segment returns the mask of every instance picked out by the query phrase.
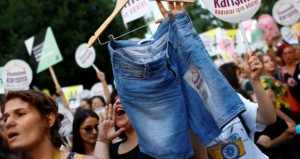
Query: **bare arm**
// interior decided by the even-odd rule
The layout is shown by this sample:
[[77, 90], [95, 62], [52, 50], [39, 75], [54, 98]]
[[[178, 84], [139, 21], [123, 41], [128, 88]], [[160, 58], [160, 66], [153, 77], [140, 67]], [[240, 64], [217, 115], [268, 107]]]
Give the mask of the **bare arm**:
[[276, 113], [271, 100], [265, 91], [262, 85], [259, 77], [262, 70], [262, 64], [258, 59], [257, 57], [252, 54], [254, 53], [250, 53], [250, 55], [246, 54], [245, 55], [246, 64], [244, 68], [246, 72], [250, 82], [253, 88], [253, 90], [257, 98], [257, 101], [259, 106], [257, 111], [257, 115], [256, 119], [257, 123], [268, 125], [274, 123], [276, 120]]
[[103, 86], [103, 91], [104, 89], [105, 96], [108, 102], [109, 99], [110, 101], [110, 94], [106, 80], [105, 75], [103, 72], [99, 71], [97, 71], [97, 76], [98, 78], [101, 82]]
[[276, 110], [277, 116], [284, 120], [287, 124], [289, 127], [295, 127], [296, 126], [296, 122], [283, 112], [279, 109], [277, 108]]
[[261, 135], [257, 141], [257, 144], [259, 144], [266, 148], [271, 148], [276, 147], [287, 144], [291, 142], [295, 133], [295, 128], [289, 127], [291, 128], [286, 129], [283, 133], [272, 140], [270, 139], [271, 138], [265, 135]]
[[109, 144], [102, 142], [98, 140], [97, 141], [95, 146], [94, 155], [95, 156], [100, 159], [110, 159], [109, 148]]

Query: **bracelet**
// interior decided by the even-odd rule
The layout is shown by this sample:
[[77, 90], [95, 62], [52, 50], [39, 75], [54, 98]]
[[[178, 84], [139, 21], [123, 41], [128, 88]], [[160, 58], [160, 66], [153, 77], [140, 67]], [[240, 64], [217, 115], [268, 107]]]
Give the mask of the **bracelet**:
[[97, 139], [97, 141], [108, 144], [109, 145], [112, 143], [108, 141], [104, 141]]

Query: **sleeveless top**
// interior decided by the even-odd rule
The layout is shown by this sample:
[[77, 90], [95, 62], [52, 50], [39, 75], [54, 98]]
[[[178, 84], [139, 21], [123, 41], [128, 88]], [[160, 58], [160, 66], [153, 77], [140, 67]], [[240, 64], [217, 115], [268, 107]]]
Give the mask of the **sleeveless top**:
[[290, 75], [287, 71], [285, 67], [282, 68], [283, 78], [284, 76], [285, 83], [287, 83], [290, 89], [291, 94], [298, 102], [299, 104], [300, 102], [300, 61], [296, 66], [295, 71], [293, 75]]

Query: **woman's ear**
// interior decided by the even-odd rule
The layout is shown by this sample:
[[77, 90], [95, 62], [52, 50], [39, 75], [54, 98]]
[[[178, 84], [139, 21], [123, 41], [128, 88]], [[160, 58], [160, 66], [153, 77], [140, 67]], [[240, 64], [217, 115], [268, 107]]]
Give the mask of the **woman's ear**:
[[54, 125], [56, 118], [54, 113], [49, 113], [47, 116], [47, 121], [48, 119], [47, 126], [49, 128], [50, 128]]

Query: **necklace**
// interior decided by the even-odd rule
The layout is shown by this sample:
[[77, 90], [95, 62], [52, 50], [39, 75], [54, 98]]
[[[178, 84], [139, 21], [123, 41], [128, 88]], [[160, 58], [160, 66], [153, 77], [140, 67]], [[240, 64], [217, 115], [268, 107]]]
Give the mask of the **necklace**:
[[57, 159], [60, 159], [60, 151], [61, 150], [57, 149], [58, 153], [57, 154]]

